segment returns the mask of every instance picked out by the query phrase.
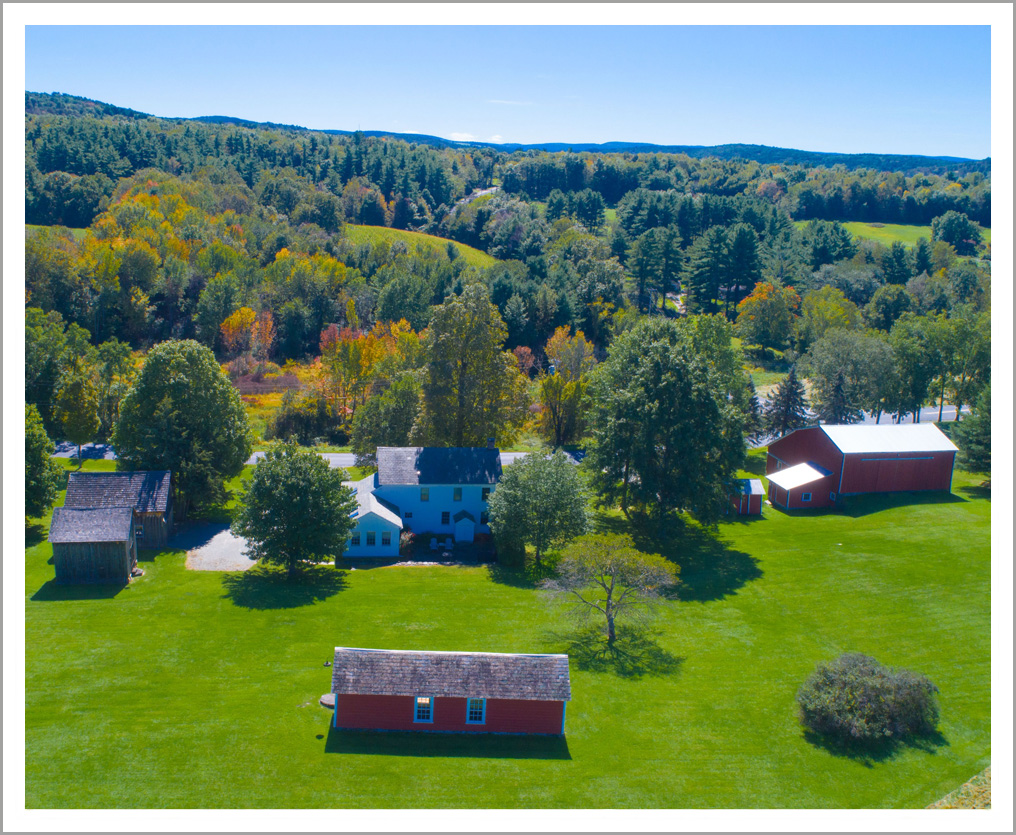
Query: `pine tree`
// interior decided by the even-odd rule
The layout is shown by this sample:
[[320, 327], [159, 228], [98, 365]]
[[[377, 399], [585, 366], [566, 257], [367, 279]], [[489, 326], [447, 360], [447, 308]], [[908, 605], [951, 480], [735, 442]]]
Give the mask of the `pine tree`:
[[833, 387], [826, 398], [820, 403], [817, 415], [821, 423], [829, 424], [849, 424], [861, 421], [863, 417], [861, 411], [852, 405], [847, 397], [844, 374], [841, 370], [837, 375]]
[[989, 384], [981, 394], [971, 415], [963, 419], [955, 429], [954, 437], [960, 448], [959, 464], [968, 471], [990, 473], [991, 459], [991, 392]]
[[766, 425], [769, 432], [777, 438], [806, 425], [808, 421], [804, 384], [796, 376], [796, 367], [792, 366], [788, 375], [777, 387], [766, 408]]
[[753, 381], [749, 377], [748, 386], [749, 392], [747, 412], [746, 437], [750, 443], [754, 444], [760, 441], [765, 433], [765, 423], [762, 405]]

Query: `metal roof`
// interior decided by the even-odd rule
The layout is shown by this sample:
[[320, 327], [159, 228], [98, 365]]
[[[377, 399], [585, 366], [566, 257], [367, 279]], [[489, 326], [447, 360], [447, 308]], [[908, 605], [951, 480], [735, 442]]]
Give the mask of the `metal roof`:
[[861, 425], [822, 425], [818, 427], [824, 432], [840, 451], [846, 454], [861, 453], [940, 452], [954, 452], [959, 449], [938, 427], [930, 423], [914, 424]]
[[781, 488], [789, 490], [813, 482], [830, 475], [830, 472], [811, 463], [803, 463], [775, 472], [767, 476], [770, 482]]
[[571, 695], [567, 654], [503, 654], [497, 653], [385, 650], [337, 647], [334, 655], [332, 693], [343, 694], [487, 698], [567, 701]]
[[741, 495], [765, 495], [765, 490], [760, 479], [741, 479], [739, 482], [739, 490]]
[[502, 473], [499, 449], [489, 447], [447, 448], [437, 447], [379, 447], [377, 451], [378, 485], [427, 485], [496, 484]]
[[123, 542], [130, 541], [133, 512], [131, 507], [109, 508], [76, 508], [60, 507], [54, 509], [50, 526], [48, 541], [52, 543]]

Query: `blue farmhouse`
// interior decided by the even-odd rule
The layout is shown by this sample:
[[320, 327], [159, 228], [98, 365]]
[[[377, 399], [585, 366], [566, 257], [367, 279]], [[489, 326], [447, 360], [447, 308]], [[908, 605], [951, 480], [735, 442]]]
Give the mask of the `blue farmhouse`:
[[346, 483], [357, 492], [356, 522], [345, 555], [351, 557], [393, 557], [398, 555], [400, 534], [403, 530], [449, 536], [457, 542], [472, 542], [476, 533], [489, 534], [487, 502], [502, 474], [499, 450], [490, 441], [486, 448], [382, 447], [377, 448], [378, 471], [357, 482]]

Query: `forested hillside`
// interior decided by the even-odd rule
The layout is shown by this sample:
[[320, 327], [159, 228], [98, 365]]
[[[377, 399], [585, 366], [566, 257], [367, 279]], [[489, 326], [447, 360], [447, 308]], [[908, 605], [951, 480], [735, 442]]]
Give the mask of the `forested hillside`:
[[[29, 358], [26, 399], [38, 405], [48, 428], [58, 431], [51, 404], [84, 355], [114, 343], [141, 352], [166, 339], [196, 338], [212, 348], [237, 377], [289, 360], [320, 361], [330, 392], [307, 407], [315, 416], [302, 436], [348, 438], [354, 412], [390, 388], [411, 402], [425, 358], [419, 349], [438, 308], [479, 284], [496, 310], [502, 345], [533, 380], [534, 415], [560, 414], [547, 398], [571, 399], [568, 427], [543, 425], [557, 443], [582, 437], [583, 359], [569, 382], [547, 385], [541, 369], [560, 368], [575, 351], [592, 362], [604, 359], [616, 337], [647, 316], [710, 315], [717, 340], [738, 335], [752, 361], [783, 374], [797, 361], [815, 385], [815, 406], [838, 393], [858, 408], [907, 414], [936, 393], [969, 404], [989, 377], [983, 357], [990, 306], [990, 252], [979, 227], [990, 225], [990, 173], [906, 173], [765, 163], [658, 153], [507, 153], [491, 148], [443, 148], [393, 139], [154, 117], [81, 99], [26, 94], [26, 209], [29, 223], [45, 226], [25, 236]], [[846, 220], [927, 225], [932, 233], [910, 245], [855, 239], [841, 223]], [[959, 356], [976, 335], [976, 356]]]

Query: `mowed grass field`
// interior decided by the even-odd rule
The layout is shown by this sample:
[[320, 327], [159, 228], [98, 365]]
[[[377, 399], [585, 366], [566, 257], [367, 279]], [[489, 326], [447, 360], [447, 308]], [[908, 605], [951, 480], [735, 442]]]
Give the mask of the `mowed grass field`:
[[[874, 224], [859, 222], [843, 222], [842, 225], [855, 237], [873, 240], [888, 246], [897, 241], [904, 243], [907, 247], [914, 246], [920, 237], [924, 237], [930, 241], [932, 237], [932, 229], [930, 225], [926, 226], [893, 224]], [[991, 240], [991, 228], [982, 229], [982, 236], [984, 243], [990, 246]], [[808, 221], [794, 221], [796, 227], [803, 228]]]
[[[342, 571], [323, 567], [290, 586], [269, 575], [188, 571], [181, 551], [141, 552], [145, 575], [123, 590], [55, 585], [45, 524], [30, 530], [26, 559], [26, 805], [30, 808], [454, 808], [458, 807], [651, 808], [923, 808], [990, 765], [990, 498], [973, 477], [957, 471], [952, 495], [906, 495], [853, 501], [844, 512], [789, 516], [766, 507], [763, 520], [723, 522], [715, 532], [673, 525], [662, 542], [637, 541], [678, 561], [684, 583], [679, 599], [665, 604], [652, 630], [620, 639], [620, 654], [603, 655], [588, 634], [547, 604], [528, 578], [485, 567], [413, 567]], [[332, 732], [318, 698], [330, 689], [330, 659], [335, 645], [383, 648], [570, 653], [572, 692], [565, 739]], [[940, 736], [866, 757], [845, 755], [806, 738], [797, 720], [794, 693], [817, 664], [854, 650], [927, 674], [940, 689]], [[621, 516], [600, 515], [600, 528], [626, 530]]]
[[482, 251], [459, 242], [439, 237], [416, 232], [373, 226], [346, 224], [343, 229], [353, 244], [368, 243], [375, 243], [380, 240], [392, 242], [399, 240], [404, 241], [411, 251], [418, 245], [433, 250], [444, 252], [449, 243], [454, 245], [468, 265], [482, 269], [489, 268], [497, 263], [497, 259]]
[[46, 229], [51, 229], [55, 231], [64, 228], [71, 232], [75, 240], [79, 241], [83, 239], [87, 230], [83, 228], [74, 228], [54, 226], [48, 226], [25, 224], [26, 235], [33, 235], [37, 234], [39, 230]]

